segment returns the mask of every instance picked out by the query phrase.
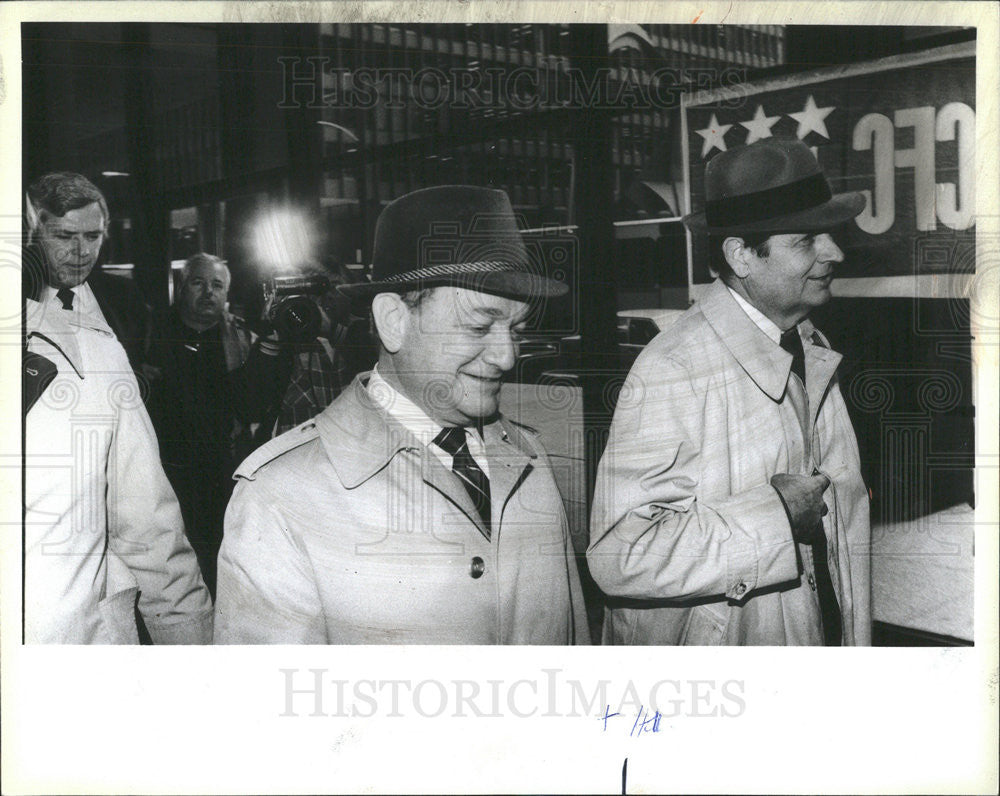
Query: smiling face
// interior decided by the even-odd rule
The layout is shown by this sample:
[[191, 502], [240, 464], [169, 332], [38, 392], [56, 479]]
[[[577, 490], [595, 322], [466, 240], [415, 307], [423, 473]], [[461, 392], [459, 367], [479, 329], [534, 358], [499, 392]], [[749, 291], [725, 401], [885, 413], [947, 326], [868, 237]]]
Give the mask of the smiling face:
[[60, 217], [46, 214], [38, 226], [37, 241], [45, 254], [50, 285], [57, 288], [77, 286], [86, 280], [96, 263], [104, 238], [107, 221], [99, 204], [96, 202], [70, 211]]
[[501, 376], [514, 367], [529, 307], [528, 303], [455, 287], [444, 287], [433, 290], [418, 307], [410, 308], [395, 296], [398, 334], [383, 335], [383, 340], [395, 339], [388, 357], [380, 360], [380, 371], [433, 419], [444, 425], [469, 425], [482, 418], [488, 418], [498, 413]]
[[761, 257], [751, 251], [742, 262], [745, 271], [733, 286], [782, 330], [790, 328], [806, 317], [815, 308], [830, 301], [834, 266], [843, 261], [844, 255], [827, 231], [818, 233], [776, 234], [768, 238], [770, 250], [767, 256]]

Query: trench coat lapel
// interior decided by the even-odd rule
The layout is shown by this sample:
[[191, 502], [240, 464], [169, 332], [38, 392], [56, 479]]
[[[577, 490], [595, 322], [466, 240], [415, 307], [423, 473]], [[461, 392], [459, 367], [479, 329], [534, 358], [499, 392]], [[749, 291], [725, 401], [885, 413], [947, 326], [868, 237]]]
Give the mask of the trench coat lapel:
[[830, 384], [842, 359], [842, 355], [830, 349], [826, 340], [807, 319], [800, 324], [800, 330], [804, 339], [804, 349], [806, 372], [806, 383], [809, 407], [809, 429], [814, 428], [818, 413]]
[[[511, 496], [533, 467], [532, 460], [535, 454], [526, 452], [519, 444], [521, 436], [502, 419], [483, 427], [483, 435], [489, 468], [492, 526], [489, 536], [497, 537], [500, 532], [504, 508]], [[436, 455], [423, 445], [423, 470], [425, 483], [440, 492], [461, 510], [475, 525], [479, 532], [486, 536], [485, 526], [469, 495], [458, 476], [443, 465]]]
[[[61, 348], [63, 354], [73, 366], [77, 373], [82, 373], [85, 367], [79, 345], [79, 329], [69, 321], [71, 314], [52, 307], [50, 301], [47, 305], [29, 298], [25, 303], [25, 330], [28, 335], [41, 331]], [[48, 318], [43, 318], [45, 313], [49, 313]]]
[[348, 489], [354, 489], [384, 468], [395, 455], [402, 451], [418, 451], [423, 447], [410, 432], [387, 416], [371, 399], [362, 380], [369, 374], [363, 374], [355, 378], [339, 399], [316, 416], [315, 423], [325, 452], [343, 486]]
[[499, 532], [505, 507], [513, 494], [534, 467], [533, 461], [536, 457], [525, 444], [520, 434], [508, 421], [502, 419], [484, 428], [484, 441], [490, 465], [490, 476], [492, 515], [495, 519], [494, 524]]
[[780, 402], [784, 394], [793, 357], [777, 345], [755, 324], [737, 303], [721, 279], [717, 279], [706, 291], [700, 303], [703, 315], [741, 367], [760, 389], [776, 402]]
[[[356, 487], [384, 468], [395, 455], [402, 451], [416, 453], [420, 459], [420, 471], [423, 482], [441, 494], [463, 513], [483, 536], [487, 535], [486, 528], [460, 478], [442, 464], [440, 460], [408, 430], [385, 412], [372, 401], [363, 382], [364, 374], [355, 379], [344, 395], [344, 400], [338, 400], [316, 418], [317, 427], [327, 455], [343, 485], [349, 489]], [[491, 503], [494, 511], [497, 504], [491, 478]]]
[[[739, 306], [721, 280], [716, 280], [702, 300], [702, 312], [728, 349], [753, 381], [776, 402], [781, 400], [785, 390], [793, 358], [760, 330]], [[806, 371], [806, 382], [809, 410], [809, 429], [813, 428], [825, 395], [842, 357], [830, 349], [825, 339], [807, 319], [800, 322], [800, 332], [803, 336]]]
[[437, 456], [426, 446], [421, 446], [422, 456], [422, 469], [423, 479], [426, 484], [440, 493], [460, 510], [476, 526], [477, 532], [488, 538], [489, 532], [482, 520], [459, 476], [445, 466]]

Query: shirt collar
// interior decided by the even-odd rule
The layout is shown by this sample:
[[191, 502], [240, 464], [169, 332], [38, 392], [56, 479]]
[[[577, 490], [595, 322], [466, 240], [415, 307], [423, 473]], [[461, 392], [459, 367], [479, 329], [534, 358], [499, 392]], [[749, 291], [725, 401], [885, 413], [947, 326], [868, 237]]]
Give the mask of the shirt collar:
[[[104, 319], [95, 295], [86, 281], [70, 289], [74, 294], [73, 312], [79, 315], [87, 315], [96, 316], [103, 321]], [[46, 284], [41, 298], [43, 303], [54, 302], [62, 310], [62, 302], [57, 296], [58, 288]]]
[[[61, 303], [57, 295], [59, 289], [51, 285], [46, 284], [43, 289], [43, 293], [40, 299], [42, 303], [59, 302], [61, 308]], [[74, 293], [74, 309], [76, 305], [76, 296], [79, 285], [75, 288], [70, 288], [70, 291]]]
[[[379, 373], [376, 365], [373, 369], [367, 385], [368, 392], [373, 402], [387, 413], [408, 431], [422, 444], [428, 447], [450, 468], [452, 464], [452, 456], [433, 442], [444, 427], [432, 419], [417, 405], [389, 384]], [[470, 453], [485, 473], [489, 476], [489, 468], [484, 439], [480, 430], [474, 427], [466, 427], [466, 437]]]
[[442, 426], [429, 417], [422, 409], [387, 382], [379, 373], [376, 365], [367, 384], [367, 390], [373, 402], [393, 418], [425, 445], [430, 445], [442, 429]]
[[755, 325], [771, 339], [776, 344], [780, 344], [782, 331], [775, 324], [742, 296], [727, 285], [725, 285], [737, 303]]

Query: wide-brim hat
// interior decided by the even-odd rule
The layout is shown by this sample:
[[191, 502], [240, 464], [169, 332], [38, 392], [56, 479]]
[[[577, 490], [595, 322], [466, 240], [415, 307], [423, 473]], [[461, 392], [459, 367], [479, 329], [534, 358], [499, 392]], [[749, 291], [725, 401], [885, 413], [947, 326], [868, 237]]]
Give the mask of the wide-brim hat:
[[855, 217], [865, 208], [865, 197], [857, 192], [833, 194], [814, 153], [799, 139], [768, 138], [717, 155], [708, 163], [705, 173], [705, 209], [685, 216], [682, 222], [691, 230], [716, 234], [755, 233], [793, 233], [830, 229]]
[[530, 258], [508, 197], [504, 191], [479, 187], [448, 185], [418, 190], [396, 199], [383, 210], [376, 224], [373, 249], [371, 281], [338, 286], [340, 291], [352, 298], [369, 298], [381, 292], [400, 292], [440, 286], [456, 286], [525, 301], [564, 295], [568, 290], [567, 284], [544, 276], [544, 265]]

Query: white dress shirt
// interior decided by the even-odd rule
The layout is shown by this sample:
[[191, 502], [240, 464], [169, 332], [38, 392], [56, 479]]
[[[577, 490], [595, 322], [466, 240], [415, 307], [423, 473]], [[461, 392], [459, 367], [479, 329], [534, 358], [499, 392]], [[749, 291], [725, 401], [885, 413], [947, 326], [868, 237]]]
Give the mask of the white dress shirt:
[[759, 328], [777, 345], [780, 345], [782, 330], [742, 296], [727, 285], [727, 288], [737, 303], [754, 323]]
[[[372, 372], [367, 385], [367, 389], [373, 401], [414, 435], [423, 445], [427, 446], [449, 470], [453, 470], [453, 456], [433, 442], [443, 427], [427, 415], [420, 407], [394, 388], [380, 375], [376, 366]], [[484, 442], [476, 428], [466, 428], [466, 438], [470, 454], [489, 479], [490, 473]]]
[[73, 317], [94, 316], [107, 325], [93, 292], [88, 284], [85, 282], [69, 290], [74, 294], [73, 310], [63, 310], [62, 301], [58, 296], [57, 288], [47, 285], [43, 290], [41, 301], [45, 304], [53, 303], [62, 312], [71, 312]]

